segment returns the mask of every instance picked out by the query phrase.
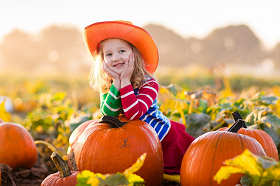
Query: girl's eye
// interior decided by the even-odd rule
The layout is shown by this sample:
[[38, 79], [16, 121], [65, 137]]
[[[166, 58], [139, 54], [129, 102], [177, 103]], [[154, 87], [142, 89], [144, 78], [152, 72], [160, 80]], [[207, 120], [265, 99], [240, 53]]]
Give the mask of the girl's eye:
[[108, 53], [104, 56], [108, 57], [112, 55], [111, 53]]
[[124, 53], [126, 51], [124, 50], [120, 50], [120, 53]]

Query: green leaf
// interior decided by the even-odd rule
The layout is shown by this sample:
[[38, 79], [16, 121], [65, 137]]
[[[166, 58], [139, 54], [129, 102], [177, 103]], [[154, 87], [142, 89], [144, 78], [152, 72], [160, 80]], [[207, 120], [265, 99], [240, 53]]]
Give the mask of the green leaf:
[[265, 124], [269, 127], [275, 130], [278, 130], [276, 129], [280, 128], [280, 118], [278, 116], [274, 115], [267, 115], [269, 116], [265, 116], [261, 117], [260, 122], [264, 123]]
[[262, 159], [262, 163], [263, 167], [267, 167], [264, 173], [263, 174], [268, 181], [273, 180], [280, 181], [280, 163], [272, 160], [270, 159]]
[[132, 174], [128, 176], [127, 179], [130, 184], [128, 185], [136, 185], [140, 184], [145, 183], [144, 179], [139, 176], [135, 174]]
[[52, 100], [57, 100], [55, 101], [59, 100], [63, 100], [66, 96], [66, 93], [64, 92], [57, 92], [59, 93], [55, 93], [52, 98]]
[[279, 136], [280, 134], [276, 133], [278, 132], [273, 129], [269, 127], [265, 124], [262, 123], [260, 124], [259, 125], [263, 131], [264, 130], [267, 134], [271, 135], [270, 136], [273, 140], [276, 146], [278, 146], [280, 143], [280, 136]]
[[246, 117], [245, 121], [250, 125], [256, 124], [263, 116], [272, 111], [270, 109], [269, 107], [265, 107], [261, 106], [263, 107], [255, 107], [250, 114]]
[[207, 107], [208, 109], [207, 100], [201, 100], [200, 98], [199, 103], [197, 110], [203, 113], [206, 113]]
[[227, 160], [226, 159], [225, 164], [231, 166], [238, 167], [243, 171], [241, 172], [248, 174], [246, 175], [250, 175], [250, 177], [253, 181], [254, 183], [258, 183], [263, 172], [262, 165], [258, 160], [259, 159], [248, 150], [246, 149], [242, 154], [238, 156], [233, 159]]
[[251, 98], [252, 101], [257, 103], [258, 104], [267, 106], [270, 105], [274, 105], [278, 102], [277, 101], [279, 98], [275, 96], [268, 96], [263, 93], [265, 92], [260, 92], [256, 94]]
[[165, 87], [168, 91], [168, 92], [174, 96], [176, 96], [178, 92], [182, 91], [181, 90], [181, 86], [180, 88], [179, 86], [175, 84], [171, 84]]
[[90, 186], [92, 185], [87, 183], [90, 178], [94, 176], [94, 173], [91, 172], [87, 170], [85, 170], [83, 171], [77, 175], [77, 182], [78, 182], [77, 186]]
[[273, 159], [274, 158], [255, 156], [257, 155], [252, 154], [247, 148], [242, 154], [232, 159], [230, 159], [225, 161], [226, 166], [221, 167], [220, 169], [214, 177], [214, 181], [215, 180], [219, 183], [223, 180], [227, 179], [232, 174], [238, 173], [242, 173], [248, 176], [251, 180], [254, 186], [262, 186], [267, 184], [272, 181], [280, 181], [280, 163]]
[[245, 175], [241, 177], [240, 182], [242, 186], [252, 186], [252, 182], [250, 178], [246, 175]]
[[145, 183], [143, 179], [139, 176], [134, 174], [133, 173], [139, 170], [142, 166], [146, 157], [146, 153], [145, 153], [137, 159], [136, 163], [135, 163], [129, 168], [124, 171], [124, 173], [108, 174], [105, 175], [98, 173], [95, 174], [87, 170], [80, 172], [77, 177], [78, 186], [120, 186], [118, 185], [128, 186], [141, 185], [141, 183]]
[[187, 125], [186, 130], [187, 133], [194, 137], [197, 137], [204, 133], [204, 131], [203, 130], [210, 121], [211, 119], [209, 115], [201, 113], [200, 114], [194, 113], [190, 114], [186, 114], [185, 117]]
[[113, 174], [106, 176], [106, 179], [101, 179], [100, 182], [100, 186], [108, 186], [106, 185], [113, 186], [126, 185], [130, 184], [129, 183], [126, 177], [126, 176], [121, 173], [115, 173], [117, 174]]

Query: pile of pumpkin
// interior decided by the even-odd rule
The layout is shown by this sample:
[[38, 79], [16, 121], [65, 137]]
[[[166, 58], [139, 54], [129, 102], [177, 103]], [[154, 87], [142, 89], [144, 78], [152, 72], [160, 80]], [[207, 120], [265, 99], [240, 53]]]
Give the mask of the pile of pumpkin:
[[[115, 117], [105, 116], [100, 120], [92, 120], [85, 122], [75, 129], [69, 138], [68, 162], [65, 162], [61, 157], [54, 153], [52, 158], [59, 172], [52, 174], [45, 178], [41, 185], [46, 186], [64, 185], [71, 186], [77, 184], [76, 178], [79, 171], [89, 170], [95, 173], [110, 174], [118, 172], [122, 172], [133, 164], [143, 153], [147, 154], [144, 164], [141, 169], [134, 173], [144, 178], [146, 186], [161, 186], [163, 179], [163, 156], [160, 142], [156, 134], [149, 124], [138, 120], [129, 121], [123, 116]], [[226, 159], [231, 159], [240, 154], [246, 149], [257, 155], [266, 155], [278, 160], [278, 151], [272, 139], [268, 134], [261, 130], [253, 129], [247, 129], [244, 121], [237, 111], [232, 114], [236, 122], [229, 128], [222, 128], [217, 131], [208, 132], [195, 139], [186, 152], [182, 162], [180, 179], [182, 186], [195, 185], [219, 185], [212, 179], [223, 164]], [[33, 166], [37, 159], [37, 153], [36, 146], [31, 136], [26, 129], [19, 124], [3, 122], [0, 125], [0, 163], [4, 163], [14, 168], [22, 167], [29, 168]], [[238, 184], [242, 175], [236, 174], [220, 184], [229, 186]]]

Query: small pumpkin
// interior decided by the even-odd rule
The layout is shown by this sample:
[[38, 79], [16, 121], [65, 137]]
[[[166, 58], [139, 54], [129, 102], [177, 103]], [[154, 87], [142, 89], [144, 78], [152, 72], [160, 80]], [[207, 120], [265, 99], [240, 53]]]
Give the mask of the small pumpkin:
[[113, 174], [118, 172], [122, 172], [133, 164], [143, 153], [147, 154], [145, 161], [141, 169], [134, 173], [145, 179], [145, 186], [159, 186], [162, 184], [163, 174], [163, 157], [161, 144], [157, 135], [152, 127], [145, 122], [139, 120], [128, 120], [122, 116], [118, 118], [111, 116], [104, 116], [99, 122], [95, 121], [89, 124], [84, 132], [83, 132], [75, 143], [73, 150], [78, 170], [78, 171], [89, 170], [96, 173], [107, 174]]
[[46, 177], [41, 184], [41, 186], [75, 186], [77, 183], [77, 174], [80, 172], [76, 171], [71, 172], [69, 167], [68, 165], [57, 153], [53, 152], [51, 156], [51, 158], [56, 166], [58, 170], [58, 172], [51, 174]]
[[[277, 147], [276, 146], [271, 136], [264, 131], [260, 129], [255, 129], [247, 128], [247, 126], [245, 122], [243, 120], [243, 128], [239, 129], [238, 133], [241, 134], [249, 136], [257, 140], [262, 146], [266, 153], [266, 155], [273, 158], [277, 161], [279, 160]], [[236, 111], [232, 113], [233, 116], [235, 121], [239, 119], [242, 119], [241, 115]], [[224, 128], [220, 128], [219, 131], [227, 131], [228, 129], [228, 127], [222, 127]]]
[[37, 149], [34, 141], [32, 137], [29, 133], [22, 125], [15, 123], [6, 122], [2, 122], [1, 124], [0, 122], [0, 163], [3, 163], [8, 165], [14, 169], [21, 168], [19, 167], [27, 168], [31, 168], [36, 163], [37, 159]]
[[212, 179], [223, 164], [225, 160], [233, 158], [236, 156], [241, 154], [245, 149], [249, 149], [253, 154], [264, 156], [265, 154], [264, 150], [257, 140], [251, 137], [236, 133], [242, 127], [243, 123], [238, 120], [230, 130], [226, 131], [214, 131], [206, 133], [200, 136], [193, 141], [187, 150], [183, 158], [181, 168], [181, 172], [180, 177], [182, 186], [192, 186], [197, 185], [210, 186], [229, 186], [238, 184], [242, 175], [243, 174], [237, 174], [233, 175], [228, 179], [219, 184]]

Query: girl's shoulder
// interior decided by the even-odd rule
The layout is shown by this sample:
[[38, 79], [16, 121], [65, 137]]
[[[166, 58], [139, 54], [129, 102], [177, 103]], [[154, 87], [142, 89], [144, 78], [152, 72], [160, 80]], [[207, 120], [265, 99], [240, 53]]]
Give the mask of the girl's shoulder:
[[152, 78], [147, 75], [146, 75], [144, 80], [142, 82], [140, 86], [140, 88], [144, 86], [158, 86], [158, 81], [157, 83], [156, 79]]

